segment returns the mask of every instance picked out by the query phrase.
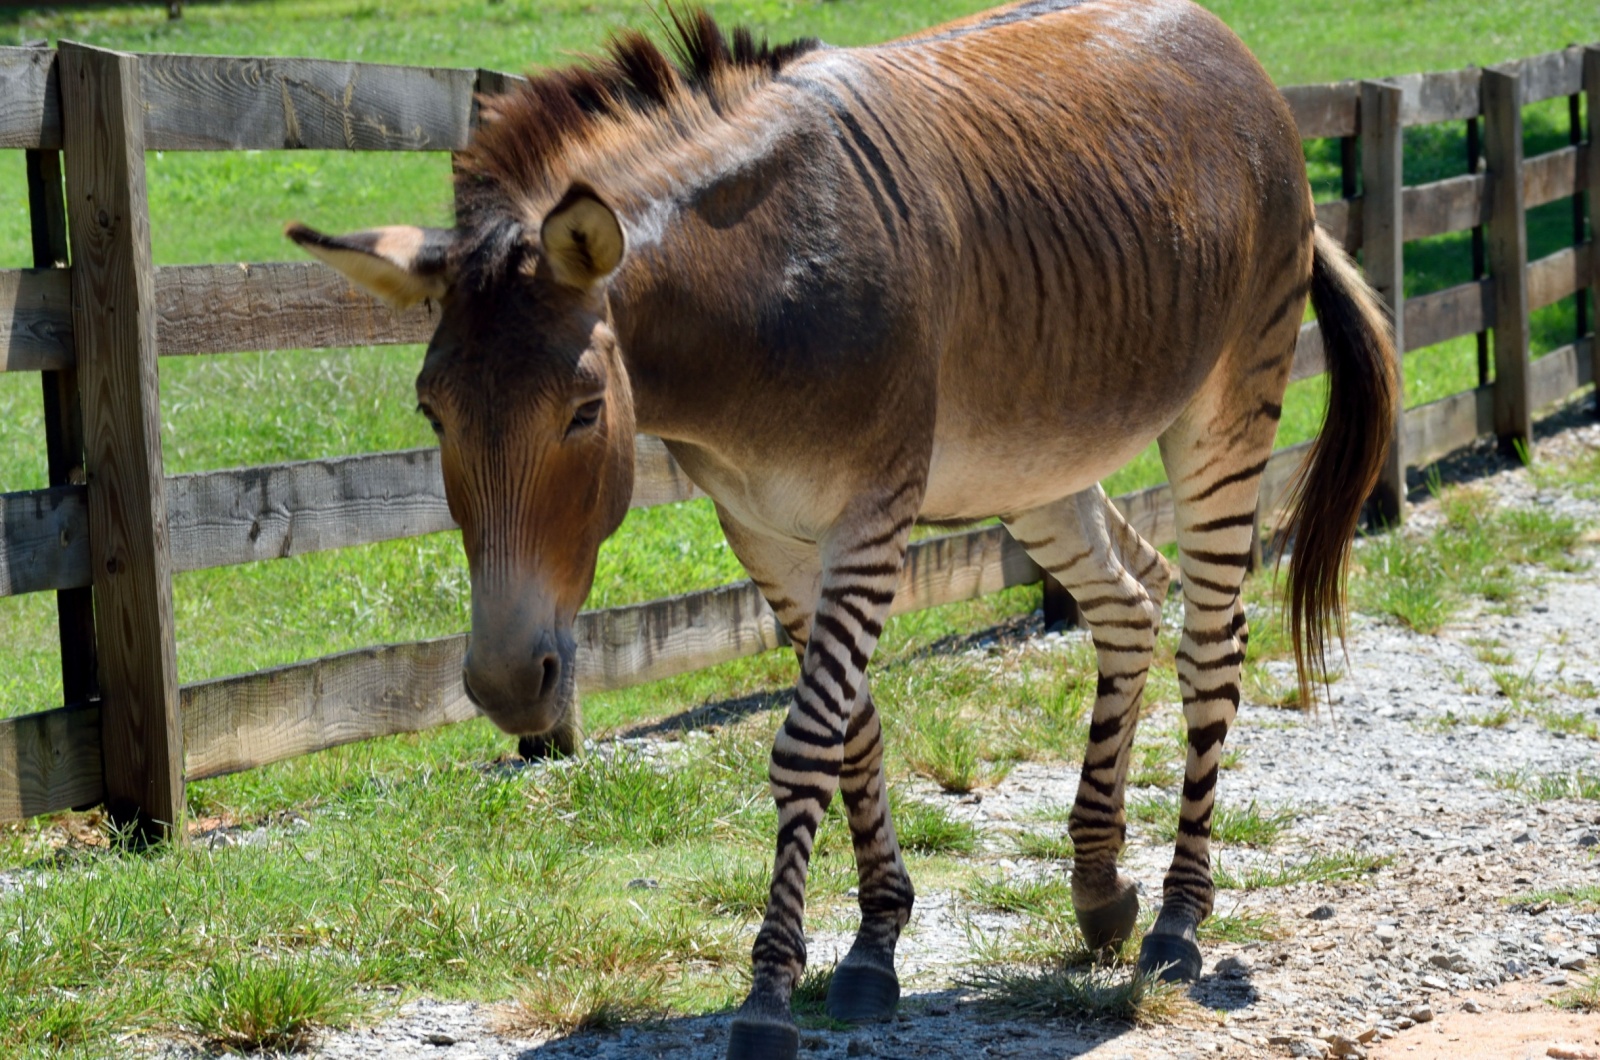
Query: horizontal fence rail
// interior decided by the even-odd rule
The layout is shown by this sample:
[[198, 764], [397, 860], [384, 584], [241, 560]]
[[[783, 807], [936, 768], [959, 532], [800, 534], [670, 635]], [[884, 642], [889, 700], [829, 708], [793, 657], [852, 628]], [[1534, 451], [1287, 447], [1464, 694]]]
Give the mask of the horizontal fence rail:
[[[520, 79], [493, 72], [297, 59], [145, 55], [124, 58], [145, 150], [457, 150], [467, 143], [475, 118], [474, 91], [501, 91]], [[475, 716], [459, 685], [465, 635], [379, 646], [179, 688], [182, 772], [188, 781], [219, 776], [354, 741], [425, 729]], [[436, 448], [169, 476], [162, 480], [172, 571], [183, 572], [301, 555], [452, 529]], [[398, 313], [313, 261], [154, 267], [148, 276], [156, 353], [166, 356], [425, 343], [437, 322], [430, 305]], [[577, 625], [579, 686], [590, 691], [623, 688], [786, 646], [788, 637], [749, 581], [662, 600], [581, 613]], [[1500, 135], [1500, 167], [1406, 188], [1394, 172], [1380, 199], [1404, 242], [1505, 223], [1503, 218], [1595, 188], [1593, 138], [1527, 159]], [[0, 723], [0, 821], [94, 803], [107, 796], [101, 703], [76, 703]], [[1575, 241], [1576, 245], [1451, 288], [1401, 299], [1399, 331], [1407, 352], [1494, 329], [1502, 312], [1526, 330], [1526, 314], [1596, 285], [1595, 243]], [[1597, 89], [1600, 51], [1575, 47], [1493, 67], [1368, 81], [1398, 99], [1398, 128], [1480, 118], [1513, 85], [1518, 106]], [[87, 488], [79, 477], [48, 489], [0, 495], [0, 595], [82, 588], [93, 583]], [[913, 544], [892, 612], [914, 612], [1041, 580], [1040, 571], [1001, 527], [988, 527]], [[77, 365], [70, 268], [0, 270], [0, 370], [73, 373]], [[1318, 222], [1352, 253], [1362, 248], [1371, 219], [1356, 181], [1354, 138], [1362, 134], [1362, 81], [1283, 88], [1302, 139], [1340, 138], [1345, 148], [1342, 197], [1317, 204]], [[59, 58], [49, 49], [0, 48], [0, 146], [52, 153], [64, 145]], [[1498, 384], [1485, 384], [1406, 411], [1395, 431], [1403, 466], [1421, 466], [1503, 428]], [[1519, 402], [1537, 409], [1594, 382], [1593, 336], [1587, 335], [1526, 365]], [[658, 439], [638, 438], [633, 508], [703, 497]], [[1172, 494], [1164, 484], [1113, 499], [1141, 534], [1159, 546], [1175, 540]], [[1310, 442], [1275, 452], [1263, 476], [1260, 513], [1269, 525], [1281, 510]], [[1291, 378], [1299, 381], [1326, 371], [1320, 331], [1310, 322], [1301, 328]], [[1517, 208], [1496, 210], [1496, 187], [1512, 187]], [[1508, 302], [1494, 276], [1510, 277], [1519, 297]]]

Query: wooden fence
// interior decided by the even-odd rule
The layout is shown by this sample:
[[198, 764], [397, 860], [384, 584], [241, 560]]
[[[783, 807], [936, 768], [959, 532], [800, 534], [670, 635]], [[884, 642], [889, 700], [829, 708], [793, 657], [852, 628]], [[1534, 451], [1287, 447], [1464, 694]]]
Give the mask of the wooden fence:
[[[465, 145], [474, 121], [473, 91], [498, 91], [516, 79], [491, 72], [290, 59], [121, 54], [63, 42], [59, 49], [0, 48], [0, 147], [26, 150], [35, 268], [0, 272], [0, 370], [42, 373], [50, 488], [0, 496], [0, 593], [57, 592], [65, 706], [0, 722], [0, 821], [104, 802], [120, 818], [160, 830], [180, 819], [184, 784], [379, 735], [422, 730], [474, 715], [459, 685], [464, 636], [366, 649], [238, 676], [183, 685], [176, 680], [171, 574], [451, 530], [435, 449], [170, 476], [163, 474], [157, 392], [158, 356], [426, 342], [433, 322], [424, 310], [394, 314], [313, 262], [152, 267], [144, 174], [145, 150], [331, 149], [452, 151]], [[1528, 313], [1591, 286], [1599, 272], [1579, 207], [1573, 247], [1528, 263], [1525, 209], [1577, 194], [1600, 202], [1600, 171], [1577, 127], [1579, 93], [1600, 99], [1600, 48], [1571, 48], [1498, 67], [1284, 89], [1305, 139], [1340, 139], [1344, 197], [1318, 205], [1320, 223], [1355, 250], [1393, 309], [1404, 350], [1479, 334], [1481, 386], [1403, 413], [1378, 503], [1389, 518], [1403, 516], [1405, 472], [1491, 432], [1508, 444], [1528, 438], [1531, 411], [1593, 381], [1593, 334], [1530, 361]], [[577, 628], [580, 687], [609, 690], [780, 647], [784, 635], [756, 590], [744, 582], [684, 596], [581, 614]], [[1040, 580], [1040, 570], [995, 526], [915, 544], [894, 610], [929, 608]], [[1481, 253], [1473, 282], [1410, 300], [1402, 292], [1404, 242], [1469, 228]], [[1475, 163], [1467, 175], [1409, 188], [1402, 183], [1402, 129], [1437, 122], [1465, 122]], [[634, 507], [697, 496], [659, 441], [640, 437]], [[1570, 147], [1523, 159], [1522, 106], [1569, 96], [1574, 125]], [[1142, 533], [1160, 545], [1174, 540], [1170, 494], [1163, 485], [1115, 499]], [[1266, 470], [1262, 517], [1271, 520], [1306, 446], [1278, 451]], [[1293, 379], [1324, 371], [1318, 331], [1307, 324], [1297, 347]], [[1588, 144], [1600, 142], [1600, 117], [1589, 107]]]

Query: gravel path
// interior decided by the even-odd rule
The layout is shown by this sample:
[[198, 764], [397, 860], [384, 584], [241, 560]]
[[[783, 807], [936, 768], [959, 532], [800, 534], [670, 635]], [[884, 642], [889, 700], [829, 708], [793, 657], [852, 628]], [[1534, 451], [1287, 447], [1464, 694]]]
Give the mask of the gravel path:
[[[1359, 852], [1393, 859], [1362, 881], [1219, 893], [1218, 913], [1271, 913], [1284, 935], [1271, 942], [1206, 945], [1206, 973], [1176, 1021], [1158, 1027], [989, 1022], [952, 981], [970, 950], [968, 927], [1001, 932], [1017, 920], [974, 911], [953, 893], [922, 893], [899, 957], [907, 994], [895, 1023], [845, 1032], [806, 1031], [802, 1054], [808, 1057], [972, 1058], [999, 1057], [1183, 1058], [1207, 1056], [1600, 1057], [1600, 1017], [1557, 1012], [1542, 999], [1597, 967], [1600, 915], [1570, 905], [1508, 901], [1537, 892], [1600, 884], [1600, 802], [1569, 800], [1535, 803], [1497, 785], [1491, 774], [1510, 770], [1545, 775], [1600, 772], [1595, 742], [1525, 719], [1492, 727], [1450, 720], [1482, 717], [1506, 705], [1477, 649], [1495, 639], [1514, 657], [1501, 668], [1529, 676], [1551, 694], [1541, 708], [1600, 722], [1600, 592], [1600, 548], [1588, 547], [1595, 569], [1578, 574], [1548, 573], [1535, 600], [1512, 615], [1478, 607], [1431, 637], [1363, 616], [1353, 618], [1346, 675], [1332, 686], [1332, 707], [1313, 716], [1245, 703], [1229, 743], [1243, 758], [1222, 776], [1220, 800], [1296, 810], [1296, 821], [1270, 852], [1226, 847], [1219, 861], [1233, 871], [1328, 853]], [[492, 1007], [420, 1000], [374, 1028], [327, 1036], [319, 1055], [440, 1060], [674, 1057], [721, 1060], [728, 1017], [708, 1017], [546, 1042], [496, 1037]], [[979, 799], [936, 795], [994, 836], [1046, 806], [1067, 806], [1076, 786], [1076, 767], [1023, 764]], [[1502, 468], [1478, 480], [1507, 503], [1549, 505], [1600, 526], [1600, 502], [1542, 494], [1526, 472]], [[1171, 847], [1134, 826], [1126, 866], [1155, 896]], [[1540, 444], [1545, 459], [1600, 446], [1600, 426], [1578, 425]], [[847, 936], [818, 933], [811, 942], [812, 963], [826, 964], [844, 953]], [[996, 841], [988, 857], [996, 873], [1023, 871]], [[1492, 470], [1493, 456], [1483, 450], [1456, 461], [1470, 472]], [[1142, 723], [1170, 731], [1179, 714], [1168, 707]], [[1413, 525], [1427, 527], [1439, 515], [1422, 504]], [[1066, 639], [1057, 635], [1034, 640], [1035, 648]]]

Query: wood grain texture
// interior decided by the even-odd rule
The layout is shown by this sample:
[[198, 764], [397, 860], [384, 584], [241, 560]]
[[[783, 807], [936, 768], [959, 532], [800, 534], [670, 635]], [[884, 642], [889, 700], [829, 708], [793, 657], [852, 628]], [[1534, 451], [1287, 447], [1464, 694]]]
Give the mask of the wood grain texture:
[[158, 150], [296, 149], [371, 150], [455, 150], [466, 146], [475, 71], [289, 58], [250, 58], [157, 54], [139, 56], [147, 147]]
[[100, 709], [97, 704], [81, 704], [0, 720], [0, 822], [21, 820], [37, 815], [100, 802], [105, 797], [100, 765], [102, 747]]
[[1354, 254], [1360, 247], [1362, 222], [1360, 197], [1355, 197], [1316, 203], [1317, 222], [1342, 245], [1346, 252]]
[[1591, 268], [1594, 243], [1590, 241], [1578, 246], [1565, 248], [1528, 264], [1526, 271], [1526, 294], [1529, 311], [1552, 304], [1590, 285], [1592, 281]]
[[1527, 386], [1530, 339], [1526, 220], [1523, 208], [1523, 160], [1522, 91], [1517, 74], [1490, 67], [1483, 72], [1484, 146], [1490, 179], [1489, 264], [1494, 281], [1495, 310], [1493, 340], [1495, 429], [1503, 449], [1510, 454], [1520, 446], [1531, 452], [1531, 414]]
[[61, 122], [56, 57], [54, 50], [22, 47], [2, 47], [0, 51], [0, 148], [59, 149], [61, 145]]
[[1308, 139], [1349, 136], [1358, 132], [1359, 101], [1360, 92], [1358, 83], [1354, 81], [1282, 87], [1281, 91], [1292, 110], [1301, 139]]
[[1319, 375], [1326, 371], [1326, 356], [1319, 325], [1314, 320], [1302, 324], [1297, 339], [1290, 377], [1291, 382]]
[[1454, 394], [1436, 401], [1407, 410], [1405, 421], [1408, 452], [1414, 466], [1425, 466], [1487, 434], [1494, 433], [1493, 386], [1489, 385]]
[[32, 592], [89, 586], [90, 556], [86, 488], [72, 485], [0, 495], [0, 523], [3, 527], [3, 545], [0, 549], [0, 597]]
[[1530, 403], [1537, 409], [1565, 399], [1578, 389], [1595, 381], [1593, 366], [1593, 339], [1592, 335], [1545, 354], [1531, 364], [1529, 382]]
[[1582, 83], [1587, 102], [1586, 115], [1588, 150], [1588, 161], [1583, 183], [1587, 193], [1587, 206], [1590, 225], [1590, 281], [1591, 287], [1589, 305], [1592, 334], [1600, 335], [1600, 47], [1590, 47], [1585, 50], [1582, 71]]
[[0, 270], [0, 371], [53, 371], [71, 368], [77, 361], [73, 343], [70, 278], [66, 271], [52, 268]]
[[[30, 149], [24, 157], [28, 183], [31, 244], [35, 268], [58, 272], [70, 298], [70, 276], [64, 271], [70, 258], [61, 152]], [[65, 487], [83, 481], [84, 427], [82, 404], [74, 354], [73, 365], [40, 373], [46, 443], [48, 483], [52, 487]], [[63, 703], [89, 702], [99, 698], [92, 589], [86, 584], [57, 591], [57, 622]]]
[[1523, 203], [1525, 208], [1532, 208], [1576, 194], [1585, 187], [1590, 153], [1588, 144], [1578, 144], [1551, 151], [1526, 160], [1523, 165]]
[[1463, 120], [1479, 113], [1479, 69], [1457, 70], [1404, 75], [1384, 79], [1400, 88], [1403, 94], [1400, 112], [1400, 125], [1407, 127], [1444, 121]]
[[1561, 50], [1507, 62], [1493, 68], [1518, 78], [1520, 87], [1519, 96], [1521, 103], [1525, 105], [1560, 96], [1568, 96], [1582, 91], [1583, 47], [1575, 45]]
[[1428, 294], [1407, 299], [1405, 325], [1406, 352], [1419, 349], [1460, 336], [1473, 334], [1494, 324], [1494, 280], [1483, 280], [1470, 282]]
[[161, 266], [155, 275], [159, 349], [162, 355], [241, 352], [265, 350], [428, 343], [438, 323], [437, 312], [425, 304], [400, 313], [356, 288], [337, 273], [319, 262], [279, 262], [259, 264]]
[[1488, 220], [1488, 204], [1485, 192], [1487, 178], [1478, 174], [1467, 174], [1457, 177], [1404, 188], [1404, 239], [1408, 241], [1471, 228]]
[[299, 664], [185, 686], [181, 692], [188, 779], [195, 780], [236, 772], [343, 744], [404, 732], [414, 732], [474, 717], [476, 712], [461, 689], [461, 663], [467, 638], [456, 636], [410, 644], [358, 650]]
[[[1390, 313], [1396, 348], [1405, 349], [1405, 302], [1403, 282], [1404, 208], [1403, 139], [1400, 119], [1404, 94], [1399, 87], [1385, 82], [1367, 81], [1361, 84], [1362, 127], [1361, 146], [1363, 217], [1363, 259], [1367, 277]], [[1394, 526], [1404, 521], [1406, 489], [1405, 477], [1406, 459], [1403, 425], [1397, 412], [1385, 461], [1372, 497], [1373, 513], [1380, 522]], [[1396, 374], [1403, 374], [1397, 358]]]
[[153, 285], [138, 63], [133, 57], [63, 42], [59, 50], [71, 245], [74, 329], [84, 409], [90, 552], [94, 590], [107, 802], [114, 816], [147, 834], [182, 839], [183, 769], [166, 511], [162, 467]]

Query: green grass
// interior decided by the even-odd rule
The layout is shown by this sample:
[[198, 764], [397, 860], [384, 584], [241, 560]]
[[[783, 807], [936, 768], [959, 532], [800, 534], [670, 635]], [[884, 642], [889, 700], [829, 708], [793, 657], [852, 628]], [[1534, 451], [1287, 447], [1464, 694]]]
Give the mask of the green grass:
[[[1236, 806], [1220, 800], [1214, 808], [1212, 818], [1212, 837], [1218, 843], [1270, 846], [1287, 830], [1298, 814], [1293, 808], [1264, 811], [1253, 801], [1247, 805]], [[1144, 797], [1129, 801], [1127, 809], [1128, 819], [1150, 825], [1152, 834], [1163, 842], [1173, 842], [1177, 836], [1179, 805], [1177, 799], [1165, 797]]]
[[1585, 909], [1600, 909], [1600, 885], [1589, 885], [1576, 888], [1540, 891], [1519, 895], [1509, 901], [1516, 905], [1551, 905], [1576, 906]]
[[1600, 977], [1586, 975], [1578, 985], [1561, 992], [1549, 999], [1549, 1003], [1564, 1010], [1588, 1013], [1600, 1013]]
[[[1487, 492], [1469, 487], [1444, 490], [1439, 498], [1445, 521], [1430, 534], [1392, 533], [1365, 539], [1356, 551], [1357, 562], [1351, 584], [1351, 598], [1357, 610], [1386, 615], [1421, 633], [1435, 633], [1461, 613], [1473, 597], [1501, 607], [1517, 603], [1537, 584], [1532, 567], [1574, 571], [1585, 564], [1574, 554], [1584, 529], [1575, 519], [1540, 508], [1499, 508]], [[1501, 670], [1497, 679], [1503, 690], [1525, 691], [1525, 681], [1512, 672]]]
[[183, 1025], [219, 1047], [232, 1051], [279, 1053], [299, 1051], [311, 1045], [320, 1028], [346, 1026], [361, 1014], [365, 1006], [352, 992], [352, 976], [348, 969], [309, 959], [263, 962], [240, 959], [212, 965], [180, 999]]
[[1213, 876], [1216, 887], [1223, 890], [1256, 890], [1294, 886], [1305, 883], [1318, 883], [1361, 878], [1375, 872], [1390, 861], [1390, 857], [1348, 851], [1329, 854], [1314, 854], [1301, 860], [1281, 860], [1275, 865], [1252, 867], [1236, 872], [1220, 864], [1214, 869]]
[[965, 974], [962, 984], [977, 993], [981, 1005], [994, 1016], [1032, 1022], [1042, 1020], [1157, 1022], [1171, 1017], [1180, 1009], [1180, 989], [1136, 972], [1130, 974], [1118, 968], [1085, 968], [1058, 964], [1041, 968], [1000, 966], [977, 968]]
[[1514, 771], [1493, 773], [1489, 778], [1499, 788], [1516, 792], [1536, 801], [1551, 801], [1565, 799], [1600, 800], [1600, 775], [1580, 771], [1569, 774], [1543, 775]]

